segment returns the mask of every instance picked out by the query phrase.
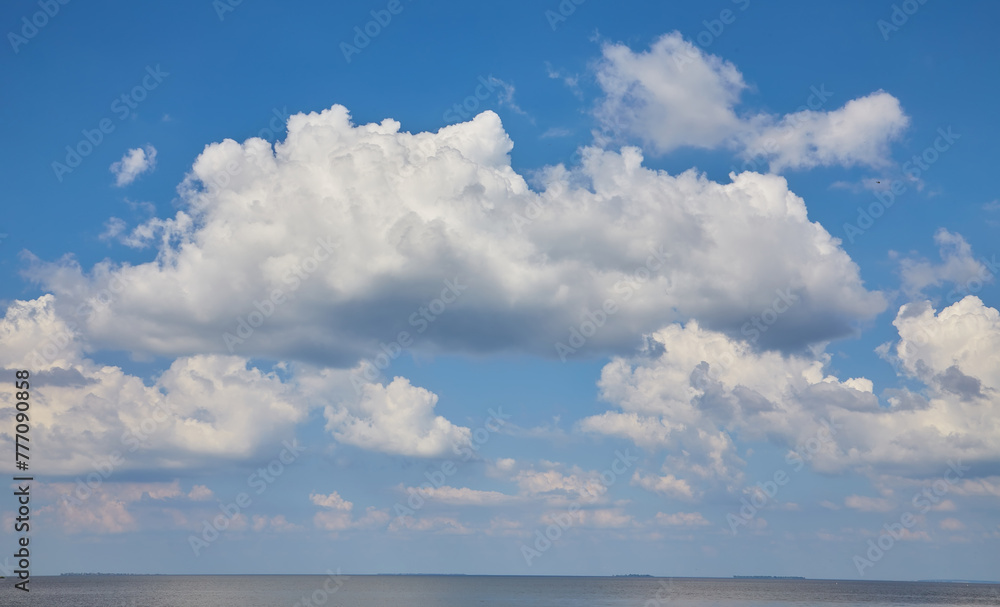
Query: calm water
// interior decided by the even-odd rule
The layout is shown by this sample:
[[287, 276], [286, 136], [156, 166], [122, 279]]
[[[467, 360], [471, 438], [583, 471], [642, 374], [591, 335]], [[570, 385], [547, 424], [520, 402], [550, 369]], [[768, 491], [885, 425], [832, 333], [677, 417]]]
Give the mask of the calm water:
[[[65, 576], [32, 578], [30, 594], [14, 590], [7, 579], [0, 590], [0, 606], [29, 605], [51, 607], [301, 607], [305, 598], [314, 606], [367, 607], [485, 607], [512, 606], [551, 607], [659, 607], [663, 606], [692, 607], [837, 606], [972, 605], [1000, 605], [1000, 585], [892, 582], [635, 578], [426, 576], [342, 576], [338, 581], [324, 576]], [[337, 591], [328, 593], [323, 586]]]

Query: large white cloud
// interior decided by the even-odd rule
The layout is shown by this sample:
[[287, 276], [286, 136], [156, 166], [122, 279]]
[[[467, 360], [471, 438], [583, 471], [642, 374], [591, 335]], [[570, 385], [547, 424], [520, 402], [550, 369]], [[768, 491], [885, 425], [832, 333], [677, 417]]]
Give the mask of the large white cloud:
[[797, 302], [760, 342], [793, 347], [846, 334], [884, 308], [882, 295], [865, 290], [855, 265], [825, 229], [808, 220], [805, 204], [780, 177], [745, 173], [722, 185], [691, 171], [676, 176], [645, 168], [637, 148], [613, 152], [589, 148], [579, 169], [549, 168], [540, 173], [541, 192], [532, 191], [509, 164], [512, 144], [495, 113], [488, 112], [435, 133], [406, 134], [395, 121], [353, 126], [343, 106], [289, 118], [287, 140], [272, 147], [262, 139], [214, 144], [203, 150], [181, 190], [184, 209], [171, 219], [155, 219], [137, 228], [128, 239], [157, 245], [156, 261], [135, 265], [100, 264], [87, 272], [70, 260], [33, 264], [28, 273], [57, 295], [57, 304], [67, 317], [88, 300], [111, 291], [81, 319], [81, 332], [97, 347], [173, 356], [198, 353], [235, 354], [349, 367], [395, 342], [452, 351], [514, 351], [553, 356], [592, 312], [611, 300], [615, 313], [581, 348], [587, 352], [628, 351], [638, 335], [670, 322], [695, 317], [707, 326], [736, 333], [785, 291]]
[[[382, 452], [422, 456], [450, 453], [452, 445], [468, 443], [469, 431], [433, 414], [437, 396], [399, 377], [388, 387], [360, 380], [363, 397], [359, 397], [351, 380], [360, 377], [351, 371], [279, 364], [266, 371], [243, 357], [226, 355], [199, 355], [180, 357], [148, 383], [116, 366], [98, 364], [86, 356], [86, 347], [73, 325], [58, 315], [52, 294], [30, 301], [13, 301], [0, 323], [0, 369], [30, 369], [32, 471], [53, 474], [96, 473], [98, 482], [126, 469], [190, 468], [204, 466], [208, 458], [245, 459], [252, 457], [277, 457], [312, 408], [325, 407], [333, 434], [340, 442]], [[1, 435], [13, 442], [8, 429], [13, 427], [14, 393], [0, 394], [6, 424]]]
[[885, 390], [882, 406], [866, 378], [839, 379], [826, 373], [829, 355], [806, 356], [757, 351], [749, 344], [703, 328], [695, 322], [670, 325], [652, 334], [647, 352], [631, 359], [617, 358], [605, 367], [599, 384], [603, 398], [616, 408], [581, 421], [581, 429], [629, 438], [642, 447], [667, 452], [661, 477], [636, 472], [635, 482], [649, 490], [688, 498], [687, 480], [709, 479], [731, 485], [742, 478], [742, 464], [732, 437], [738, 436], [741, 443], [766, 440], [793, 450], [819, 470], [831, 472], [853, 469], [924, 478], [939, 475], [954, 461], [973, 467], [970, 476], [990, 475], [1000, 461], [1000, 371], [995, 354], [1000, 350], [1000, 314], [971, 295], [937, 313], [927, 302], [902, 306], [894, 323], [899, 331], [899, 342], [879, 349], [883, 356], [898, 361], [899, 369], [924, 383], [923, 391]]
[[597, 107], [596, 114], [606, 132], [640, 141], [662, 154], [685, 146], [712, 149], [723, 147], [735, 148], [745, 157], [767, 162], [771, 171], [838, 165], [844, 166], [865, 165], [879, 167], [888, 164], [890, 144], [902, 134], [909, 122], [897, 99], [883, 90], [852, 100], [836, 110], [820, 111], [832, 94], [822, 89], [802, 95], [811, 108], [782, 116], [737, 113], [741, 94], [747, 85], [736, 65], [703, 51], [674, 31], [660, 37], [646, 51], [636, 52], [622, 44], [605, 44], [597, 68], [596, 78], [604, 94]]

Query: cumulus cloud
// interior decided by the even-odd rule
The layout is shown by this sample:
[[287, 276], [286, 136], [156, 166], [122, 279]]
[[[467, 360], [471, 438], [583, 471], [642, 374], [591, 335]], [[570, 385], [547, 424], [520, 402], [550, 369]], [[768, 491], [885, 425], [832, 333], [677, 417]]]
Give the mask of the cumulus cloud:
[[181, 526], [187, 522], [183, 515], [165, 504], [199, 500], [198, 489], [204, 486], [195, 486], [190, 493], [185, 494], [178, 480], [167, 482], [110, 482], [106, 480], [100, 483], [78, 484], [67, 482], [42, 483], [32, 490], [47, 504], [38, 509], [38, 516], [45, 518], [52, 516], [55, 524], [69, 534], [118, 534], [134, 531], [153, 520], [171, 519], [176, 526]]
[[895, 508], [893, 502], [885, 498], [876, 498], [867, 496], [853, 495], [845, 497], [844, 505], [848, 508], [859, 510], [865, 512], [889, 512]]
[[632, 478], [632, 484], [639, 486], [648, 491], [677, 499], [692, 499], [699, 496], [700, 492], [697, 493], [686, 480], [676, 478], [673, 474], [658, 475], [642, 474], [637, 469]]
[[[220, 355], [199, 355], [176, 358], [169, 367], [148, 383], [118, 367], [98, 364], [86, 356], [86, 347], [75, 325], [58, 314], [52, 294], [33, 300], [12, 302], [0, 324], [0, 368], [30, 370], [39, 381], [33, 385], [32, 399], [39, 404], [33, 417], [33, 439], [48, 457], [34, 464], [36, 469], [51, 473], [74, 474], [98, 469], [175, 468], [203, 466], [206, 458], [240, 459], [264, 455], [276, 456], [293, 437], [295, 428], [314, 407], [328, 410], [332, 432], [339, 441], [372, 450], [421, 456], [443, 453], [455, 443], [468, 442], [469, 432], [432, 413], [437, 397], [399, 377], [389, 387], [360, 381], [366, 397], [358, 398], [348, 377], [358, 377], [353, 371], [281, 365], [268, 369], [252, 365], [245, 357]], [[13, 393], [0, 394], [5, 409], [0, 418], [13, 422]], [[192, 497], [212, 494], [206, 487], [195, 487]], [[5, 429], [0, 436], [14, 440]]]
[[353, 503], [345, 500], [340, 496], [338, 492], [335, 491], [328, 495], [312, 494], [309, 496], [312, 503], [321, 507], [333, 510], [351, 511], [353, 507]]
[[857, 166], [883, 167], [889, 165], [890, 144], [901, 136], [910, 123], [897, 99], [882, 90], [850, 101], [841, 108], [826, 112], [805, 110], [777, 118], [758, 116], [752, 122], [753, 128], [741, 138], [745, 148], [741, 155], [747, 158], [761, 157], [767, 160], [771, 171], [780, 172], [786, 169], [807, 169], [819, 166]]
[[250, 525], [253, 530], [257, 532], [267, 531], [274, 532], [288, 532], [301, 530], [300, 526], [292, 523], [283, 515], [278, 514], [272, 517], [261, 515], [256, 515], [252, 516]]
[[121, 160], [115, 162], [110, 166], [110, 170], [115, 176], [116, 180], [115, 185], [121, 187], [131, 184], [140, 175], [155, 168], [157, 150], [151, 145], [147, 145], [143, 148], [135, 148], [127, 151]]
[[401, 455], [428, 457], [453, 453], [456, 447], [470, 443], [471, 431], [467, 428], [456, 426], [443, 417], [432, 413], [439, 397], [428, 390], [414, 386], [405, 378], [397, 377], [387, 385], [365, 384], [360, 399], [325, 407], [326, 428], [339, 442]]
[[[653, 343], [661, 345], [630, 359], [616, 358], [604, 368], [599, 385], [602, 397], [616, 408], [581, 420], [582, 430], [629, 438], [648, 449], [666, 452], [662, 477], [636, 473], [634, 482], [652, 491], [684, 496], [683, 482], [698, 479], [716, 480], [730, 487], [741, 478], [743, 465], [729, 436], [738, 434], [743, 441], [764, 440], [783, 446], [821, 471], [878, 470], [922, 478], [939, 473], [938, 467], [949, 461], [995, 465], [1000, 461], [1000, 372], [994, 358], [1000, 346], [1000, 314], [971, 295], [937, 313], [929, 303], [903, 305], [894, 321], [900, 340], [879, 350], [882, 355], [895, 361], [901, 372], [924, 383], [926, 397], [916, 401], [900, 391], [887, 391], [884, 405], [873, 392], [873, 382], [865, 378], [840, 379], [828, 373], [829, 355], [802, 355], [756, 350], [747, 343], [703, 328], [694, 322], [666, 327], [650, 336]], [[873, 504], [854, 497], [849, 508]]]
[[735, 65], [703, 51], [674, 31], [659, 38], [645, 51], [636, 52], [622, 44], [605, 44], [596, 75], [604, 94], [595, 113], [607, 132], [641, 141], [652, 149], [664, 153], [683, 147], [715, 148], [726, 147], [737, 149], [744, 158], [768, 161], [771, 172], [836, 165], [847, 166], [864, 165], [878, 167], [887, 165], [890, 143], [899, 138], [910, 122], [897, 99], [882, 90], [847, 102], [843, 107], [830, 111], [818, 111], [830, 94], [824, 88], [808, 97], [813, 107], [782, 116], [764, 114], [740, 115], [737, 111], [741, 94], [747, 85]]
[[742, 129], [742, 122], [735, 112], [741, 92], [747, 87], [739, 70], [732, 63], [702, 52], [676, 32], [658, 38], [647, 51], [636, 53], [623, 44], [606, 44], [595, 76], [605, 95], [596, 114], [606, 128], [639, 138], [660, 152], [668, 152], [682, 146], [713, 148], [725, 142]]
[[329, 531], [335, 532], [353, 529], [362, 529], [383, 526], [389, 521], [390, 516], [388, 510], [368, 507], [362, 516], [356, 518], [352, 513], [354, 504], [344, 499], [335, 491], [328, 495], [316, 494], [310, 494], [310, 501], [324, 509], [316, 513], [313, 520], [316, 527]]
[[[537, 193], [510, 167], [511, 142], [494, 112], [430, 133], [406, 134], [395, 121], [355, 126], [342, 106], [322, 112], [290, 116], [287, 139], [273, 147], [262, 139], [212, 144], [199, 156], [181, 190], [183, 208], [171, 219], [154, 218], [136, 228], [126, 239], [157, 247], [157, 259], [144, 264], [100, 264], [87, 272], [71, 259], [32, 263], [30, 275], [57, 296], [57, 304], [67, 314], [114, 283], [128, 285], [81, 323], [80, 330], [94, 346], [168, 357], [211, 353], [309, 362], [346, 369], [405, 337], [418, 350], [460, 352], [519, 352], [552, 357], [566, 354], [555, 345], [575, 339], [574, 356], [630, 351], [638, 334], [696, 316], [706, 326], [737, 334], [750, 318], [769, 308], [780, 290], [793, 296], [798, 303], [761, 337], [761, 345], [794, 348], [847, 334], [885, 308], [883, 295], [865, 290], [856, 265], [823, 227], [808, 220], [805, 204], [780, 177], [745, 172], [722, 185], [692, 171], [674, 175], [642, 167], [642, 153], [631, 147], [616, 153], [588, 147], [578, 168], [550, 167], [542, 172]], [[572, 333], [608, 303], [614, 310], [600, 329], [581, 344]]]

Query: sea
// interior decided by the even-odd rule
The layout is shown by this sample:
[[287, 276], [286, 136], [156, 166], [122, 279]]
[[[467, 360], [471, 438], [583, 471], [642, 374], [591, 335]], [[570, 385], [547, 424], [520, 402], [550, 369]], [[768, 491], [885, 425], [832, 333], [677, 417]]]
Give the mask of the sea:
[[489, 576], [331, 575], [125, 576], [67, 575], [31, 578], [29, 593], [14, 589], [10, 579], [0, 582], [0, 605], [13, 607], [23, 605], [54, 607], [502, 607], [693, 607], [892, 606], [1000, 605], [1000, 584], [972, 583], [701, 578]]

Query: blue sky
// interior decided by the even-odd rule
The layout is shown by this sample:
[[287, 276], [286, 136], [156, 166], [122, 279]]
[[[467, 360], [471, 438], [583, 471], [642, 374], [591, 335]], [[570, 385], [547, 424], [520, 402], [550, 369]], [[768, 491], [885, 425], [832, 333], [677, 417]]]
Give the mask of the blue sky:
[[[0, 8], [8, 47], [0, 56], [6, 93], [0, 100], [8, 145], [0, 148], [6, 190], [0, 261], [4, 369], [33, 373], [36, 573], [99, 571], [166, 573], [400, 573], [783, 575], [850, 579], [991, 578], [998, 553], [1000, 334], [996, 280], [1000, 195], [993, 181], [997, 47], [993, 4], [728, 2], [691, 3], [510, 2], [498, 5], [410, 2], [284, 4], [222, 1], [102, 7], [17, 1]], [[13, 396], [7, 393], [1, 431], [12, 444]], [[2, 533], [14, 544], [9, 503]]]

